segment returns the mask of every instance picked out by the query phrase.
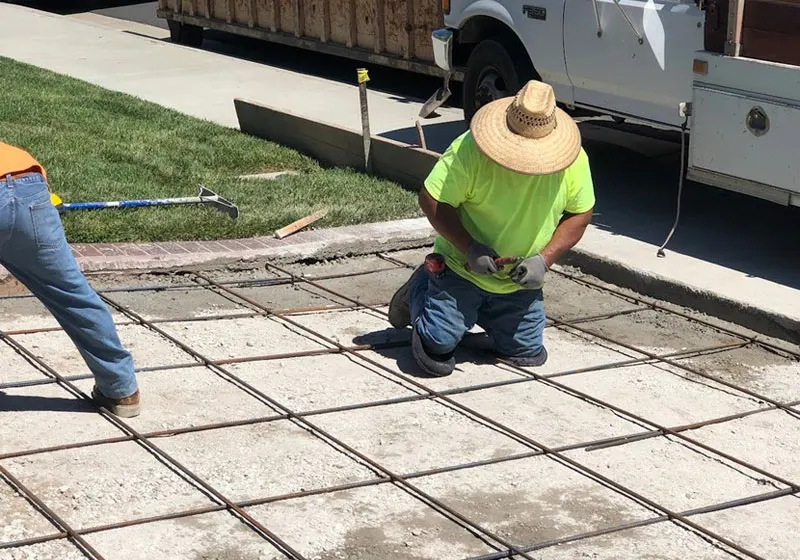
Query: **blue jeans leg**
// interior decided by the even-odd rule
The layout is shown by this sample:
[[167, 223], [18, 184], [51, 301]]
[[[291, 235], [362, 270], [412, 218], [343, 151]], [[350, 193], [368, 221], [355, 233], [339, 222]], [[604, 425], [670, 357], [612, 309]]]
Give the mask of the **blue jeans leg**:
[[497, 353], [505, 357], [529, 357], [538, 355], [543, 348], [543, 335], [546, 319], [543, 304], [543, 294], [541, 290], [522, 290], [509, 294], [492, 294], [487, 296], [481, 309], [478, 322], [493, 339]]
[[[123, 347], [108, 309], [81, 272], [66, 240], [58, 213], [51, 203], [46, 185], [41, 179], [30, 181], [31, 176], [13, 181], [15, 211], [12, 224], [0, 224], [0, 229], [10, 230], [11, 235], [4, 247], [0, 247], [0, 262], [41, 301], [54, 316], [76, 346], [95, 378], [98, 389], [108, 398], [120, 398], [131, 396], [137, 389], [132, 356]], [[6, 190], [6, 184], [0, 184]]]
[[426, 274], [420, 275], [409, 289], [409, 300], [412, 323], [420, 336], [427, 350], [435, 354], [448, 354], [454, 350], [468, 330], [476, 323], [483, 293], [477, 286], [448, 270], [439, 278], [433, 278]]

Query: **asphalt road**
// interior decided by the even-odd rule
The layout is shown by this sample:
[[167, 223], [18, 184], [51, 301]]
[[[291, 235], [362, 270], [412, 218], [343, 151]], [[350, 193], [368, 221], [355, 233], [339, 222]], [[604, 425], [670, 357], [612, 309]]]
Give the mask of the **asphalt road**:
[[[695, 183], [686, 183], [680, 225], [668, 248], [676, 251], [800, 289], [800, 208], [789, 208], [735, 193]], [[600, 142], [588, 142], [587, 149], [591, 158], [598, 200], [595, 224], [617, 234], [659, 245], [670, 229], [674, 217], [680, 150], [676, 144], [674, 153], [656, 158], [649, 158], [620, 147]], [[225, 54], [328, 79], [351, 83], [359, 62], [215, 32], [207, 31], [203, 48]], [[128, 0], [78, 0], [71, 2], [16, 0], [16, 3], [65, 14], [90, 11], [106, 16], [166, 28], [166, 23], [155, 16], [157, 2], [132, 2]], [[390, 92], [400, 100], [410, 98], [425, 99], [439, 86], [439, 80], [398, 70], [370, 67], [370, 88]], [[458, 104], [459, 92], [454, 90], [453, 103]]]

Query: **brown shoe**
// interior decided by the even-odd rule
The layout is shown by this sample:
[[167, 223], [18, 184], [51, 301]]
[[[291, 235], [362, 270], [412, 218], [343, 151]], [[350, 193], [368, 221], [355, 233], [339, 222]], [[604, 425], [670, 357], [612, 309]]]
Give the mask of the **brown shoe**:
[[112, 399], [102, 394], [95, 386], [92, 391], [92, 397], [97, 405], [105, 408], [115, 415], [122, 418], [132, 418], [138, 416], [141, 410], [140, 397], [140, 393], [138, 389], [135, 393], [127, 397], [120, 399]]

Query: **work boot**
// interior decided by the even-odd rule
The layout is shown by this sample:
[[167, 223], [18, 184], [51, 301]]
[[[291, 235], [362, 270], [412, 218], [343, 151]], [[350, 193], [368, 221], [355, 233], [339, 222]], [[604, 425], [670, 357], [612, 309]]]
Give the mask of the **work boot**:
[[433, 354], [426, 349], [424, 343], [418, 333], [416, 328], [412, 329], [412, 354], [416, 362], [423, 370], [427, 374], [438, 377], [444, 377], [450, 375], [453, 371], [455, 367], [455, 361], [453, 352], [446, 354]]
[[114, 399], [107, 397], [101, 393], [95, 385], [92, 391], [92, 397], [97, 405], [105, 408], [115, 415], [122, 418], [132, 418], [138, 416], [141, 410], [140, 393], [138, 389], [135, 393], [127, 397], [119, 399]]
[[544, 365], [548, 358], [548, 354], [546, 348], [543, 346], [540, 352], [533, 356], [525, 356], [503, 357], [504, 360], [515, 366], [522, 367], [539, 367]]
[[409, 302], [409, 291], [412, 284], [420, 274], [424, 274], [424, 267], [421, 265], [414, 270], [410, 277], [394, 294], [390, 302], [388, 313], [389, 321], [392, 326], [397, 329], [402, 329], [410, 325], [411, 321]]

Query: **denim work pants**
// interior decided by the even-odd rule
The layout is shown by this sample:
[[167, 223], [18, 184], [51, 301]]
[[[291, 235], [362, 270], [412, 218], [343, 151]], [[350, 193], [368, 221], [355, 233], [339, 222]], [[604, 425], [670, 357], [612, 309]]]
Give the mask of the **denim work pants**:
[[543, 348], [543, 332], [545, 325], [542, 290], [522, 290], [509, 294], [495, 294], [485, 291], [450, 270], [446, 270], [441, 277], [436, 278], [420, 273], [409, 288], [409, 305], [412, 322], [428, 351], [437, 354], [448, 354], [454, 350], [468, 330], [477, 324], [492, 337], [496, 352], [502, 357], [530, 357], [538, 355]]
[[132, 395], [137, 389], [132, 356], [122, 346], [110, 313], [100, 298], [90, 286], [80, 270], [67, 242], [58, 212], [51, 202], [47, 186], [42, 176], [37, 173], [14, 178], [10, 176], [0, 177], [0, 263], [35, 295], [54, 316], [76, 346], [95, 378], [98, 389], [107, 397], [117, 399]]

